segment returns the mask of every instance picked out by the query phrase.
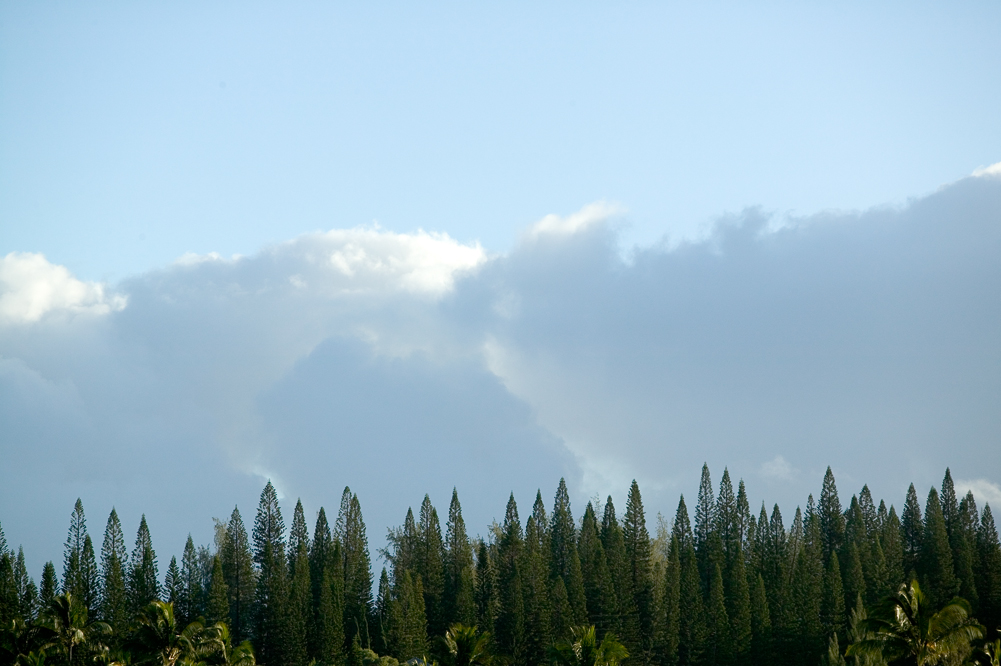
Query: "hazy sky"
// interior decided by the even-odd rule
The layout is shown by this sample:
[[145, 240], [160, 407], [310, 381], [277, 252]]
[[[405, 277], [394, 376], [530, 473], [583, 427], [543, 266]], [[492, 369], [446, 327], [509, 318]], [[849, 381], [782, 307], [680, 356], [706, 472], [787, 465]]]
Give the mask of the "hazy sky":
[[24, 543], [36, 579], [44, 559], [59, 559], [73, 501], [81, 496], [96, 540], [114, 504], [131, 536], [145, 510], [163, 567], [190, 531], [203, 544], [236, 502], [249, 521], [265, 478], [273, 478], [288, 504], [301, 496], [311, 519], [321, 504], [334, 511], [345, 484], [358, 492], [374, 546], [428, 491], [441, 512], [456, 485], [474, 534], [501, 515], [509, 491], [528, 506], [540, 486], [549, 505], [561, 475], [570, 483], [576, 517], [595, 493], [622, 498], [631, 478], [640, 481], [649, 514], [672, 514], [680, 492], [693, 497], [702, 461], [747, 481], [753, 504], [780, 502], [790, 518], [832, 464], [845, 501], [864, 484], [898, 506], [910, 480], [925, 494], [947, 466], [982, 499], [1001, 503], [1001, 177], [1001, 97], [998, 4], [727, 4], [369, 5], [4, 3], [0, 9], [0, 522], [11, 544]]

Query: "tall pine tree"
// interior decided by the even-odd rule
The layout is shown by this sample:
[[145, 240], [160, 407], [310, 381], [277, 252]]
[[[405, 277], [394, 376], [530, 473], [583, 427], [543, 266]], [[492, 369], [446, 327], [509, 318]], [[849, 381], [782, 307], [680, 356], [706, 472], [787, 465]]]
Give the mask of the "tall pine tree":
[[142, 516], [129, 564], [129, 572], [127, 580], [127, 596], [130, 613], [134, 616], [144, 609], [146, 605], [159, 598], [159, 590], [157, 561], [145, 515]]

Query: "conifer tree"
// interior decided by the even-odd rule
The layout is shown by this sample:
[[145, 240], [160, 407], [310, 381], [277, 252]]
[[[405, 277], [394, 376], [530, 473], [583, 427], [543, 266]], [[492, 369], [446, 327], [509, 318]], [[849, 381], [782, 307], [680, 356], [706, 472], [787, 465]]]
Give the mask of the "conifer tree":
[[833, 551], [830, 557], [829, 564], [824, 575], [824, 590], [822, 610], [822, 618], [824, 633], [828, 636], [837, 633], [844, 635], [845, 617], [845, 595], [837, 552]]
[[228, 621], [230, 617], [230, 595], [227, 587], [222, 558], [218, 553], [212, 559], [212, 572], [205, 605], [206, 619], [209, 623]]
[[25, 619], [20, 616], [20, 607], [14, 573], [13, 562], [10, 552], [5, 549], [0, 555], [0, 625], [6, 629], [17, 619]]
[[176, 557], [172, 556], [167, 568], [162, 592], [165, 601], [174, 605], [175, 609], [178, 607], [180, 600], [182, 587], [180, 569], [177, 564]]
[[400, 584], [400, 597], [393, 601], [394, 609], [391, 636], [391, 642], [394, 647], [397, 658], [402, 661], [426, 655], [428, 647], [427, 634], [427, 623], [425, 613], [423, 588], [420, 577], [412, 578], [410, 570], [404, 570]]
[[866, 587], [861, 563], [855, 541], [849, 541], [845, 550], [846, 554], [845, 565], [842, 580], [844, 595], [844, 605], [845, 609], [854, 607], [854, 602], [857, 598], [866, 596]]
[[580, 561], [577, 549], [577, 536], [565, 480], [561, 477], [555, 498], [553, 512], [549, 529], [549, 538], [551, 549], [550, 563], [552, 575], [562, 579], [572, 615], [572, 625], [584, 624], [587, 617], [586, 602]]
[[871, 492], [867, 485], [864, 485], [860, 492], [858, 500], [865, 527], [866, 538], [871, 539], [876, 535], [879, 528], [879, 524], [878, 513], [872, 497]]
[[678, 650], [680, 666], [695, 666], [702, 663], [707, 631], [696, 554], [692, 542], [681, 551], [680, 563], [681, 567], [679, 597], [679, 646]]
[[[542, 550], [548, 541], [544, 524], [540, 526], [536, 521], [537, 517], [544, 519], [544, 508], [542, 516], [535, 510], [526, 522], [524, 553], [521, 560], [520, 568], [524, 605], [524, 641], [523, 660], [530, 666], [537, 666], [545, 662], [547, 649], [553, 640], [552, 628], [555, 614], [556, 624], [561, 624], [565, 615], [569, 614], [566, 590], [562, 585], [558, 590], [550, 584], [550, 568], [548, 552]], [[558, 575], [553, 575], [553, 581], [563, 581]]]
[[52, 562], [48, 561], [44, 566], [39, 588], [39, 602], [42, 607], [46, 607], [56, 595], [58, 590], [58, 583], [55, 568]]
[[87, 535], [86, 522], [82, 501], [78, 497], [71, 515], [71, 520], [67, 538], [64, 549], [64, 562], [62, 586], [63, 593], [69, 593], [81, 600], [85, 597], [84, 583], [81, 573], [81, 565], [85, 540]]
[[973, 553], [975, 541], [971, 542], [970, 535], [965, 526], [965, 516], [960, 507], [950, 469], [947, 468], [944, 476], [940, 498], [943, 517], [950, 547], [954, 569], [960, 595], [968, 601], [975, 610], [977, 606], [977, 594], [973, 576]]
[[516, 662], [521, 662], [525, 652], [524, 637], [525, 633], [524, 602], [521, 568], [524, 539], [513, 492], [508, 502], [503, 527], [502, 535], [498, 550], [498, 572], [499, 602], [498, 615], [495, 622], [497, 643], [500, 651]]
[[711, 573], [709, 564], [710, 558], [709, 543], [713, 525], [713, 519], [714, 499], [710, 473], [707, 465], [704, 462], [696, 506], [694, 532], [695, 547], [698, 558], [701, 586], [704, 594], [708, 594], [708, 587]]
[[351, 643], [355, 635], [360, 635], [361, 644], [368, 645], [368, 617], [371, 611], [372, 601], [372, 577], [366, 529], [358, 497], [346, 487], [343, 494], [335, 528], [334, 540], [340, 544], [343, 569], [344, 628], [347, 644]]
[[987, 639], [996, 639], [1001, 628], [1001, 545], [999, 545], [998, 534], [989, 504], [985, 504], [977, 537], [979, 564], [976, 583], [980, 598], [979, 619], [988, 630]]
[[903, 527], [897, 516], [895, 509], [892, 504], [884, 522], [880, 542], [886, 564], [886, 579], [891, 592], [905, 580], [906, 573], [904, 569]]
[[950, 544], [953, 550], [954, 564], [960, 584], [959, 596], [967, 599], [975, 611], [979, 606], [979, 595], [976, 587], [974, 570], [977, 565], [976, 537], [979, 518], [972, 492], [968, 492], [967, 496], [960, 501], [958, 510], [959, 514], [955, 530], [950, 535]]
[[453, 489], [446, 528], [445, 545], [445, 600], [444, 607], [447, 626], [457, 622], [469, 626], [475, 626], [477, 618], [474, 584], [474, 566], [472, 549], [467, 533], [456, 489]]
[[259, 569], [255, 602], [255, 646], [259, 659], [266, 664], [282, 662], [286, 657], [287, 640], [286, 625], [287, 566], [285, 556], [285, 528], [275, 488], [269, 480], [261, 494], [253, 531], [253, 558]]
[[823, 485], [818, 506], [818, 511], [822, 541], [822, 555], [825, 562], [829, 560], [831, 553], [840, 550], [845, 537], [845, 524], [840, 501], [838, 495], [834, 477], [830, 467], [828, 467], [825, 474]]
[[476, 587], [477, 625], [493, 636], [496, 635], [495, 628], [495, 623], [499, 610], [498, 582], [496, 570], [488, 548], [486, 542], [480, 541], [477, 548]]
[[100, 598], [100, 590], [101, 580], [91, 536], [85, 535], [79, 570], [78, 592], [80, 595], [80, 599], [88, 611], [97, 610]]
[[310, 548], [310, 539], [301, 499], [298, 499], [294, 511], [292, 524], [289, 531], [288, 553], [289, 575], [290, 579], [294, 577], [294, 566], [301, 546], [304, 546], [308, 556]]
[[[819, 518], [816, 514], [812, 496], [808, 498], [807, 518], [803, 521], [804, 526], [802, 540], [794, 568], [790, 604], [790, 610], [796, 619], [795, 631], [799, 633], [794, 644], [785, 644], [783, 648], [793, 654], [798, 654], [799, 661], [804, 661], [821, 652], [824, 644], [824, 628], [821, 622], [822, 610], [822, 602], [825, 596], [825, 569], [821, 560], [823, 544]], [[786, 623], [782, 638], [787, 641], [791, 638], [792, 627]], [[836, 617], [836, 613], [831, 612], [830, 617]], [[841, 596], [843, 606], [843, 592]]]
[[614, 504], [610, 495], [605, 504], [601, 532], [601, 538], [615, 594], [615, 606], [617, 614], [612, 623], [614, 633], [628, 641], [638, 633], [638, 613], [633, 587], [631, 568], [626, 551], [623, 532], [617, 519]]
[[617, 613], [614, 604], [615, 594], [600, 537], [599, 529], [593, 504], [589, 502], [585, 509], [579, 537], [578, 548], [588, 614], [588, 622], [594, 625], [599, 635], [603, 635], [612, 629], [610, 619]]
[[737, 512], [737, 504], [729, 474], [728, 469], [724, 468], [719, 490], [715, 505], [713, 519], [713, 528], [718, 536], [728, 565], [740, 540]]
[[424, 597], [424, 603], [429, 633], [434, 636], [443, 635], [447, 627], [447, 619], [443, 612], [444, 584], [444, 547], [438, 515], [430, 500], [429, 495], [426, 494], [421, 506], [418, 528], [418, 549], [415, 571], [420, 576]]
[[921, 547], [921, 541], [924, 530], [920, 507], [913, 483], [909, 487], [900, 521], [901, 539], [903, 554], [902, 568], [907, 580], [915, 577], [920, 567]]
[[157, 561], [146, 519], [143, 513], [137, 533], [135, 545], [129, 563], [129, 572], [127, 580], [127, 596], [130, 613], [134, 616], [140, 612], [147, 604], [159, 598], [159, 590]]
[[[308, 549], [309, 541], [308, 536], [302, 539], [302, 534], [305, 523], [300, 503], [298, 503], [289, 544], [294, 541], [298, 547], [292, 560], [291, 581], [287, 606], [287, 643], [285, 651], [285, 663], [295, 666], [304, 666], [309, 663], [308, 647], [308, 633], [312, 615], [310, 569]], [[297, 519], [301, 519], [301, 525], [297, 525]]]
[[[549, 644], [569, 635], [574, 625], [572, 613], [563, 579], [559, 577], [554, 577], [549, 580], [548, 590], [545, 591], [549, 599], [550, 617], [548, 623]], [[546, 660], [543, 651], [543, 657], [536, 663], [545, 664]]]
[[203, 614], [203, 597], [202, 578], [197, 553], [190, 533], [186, 541], [182, 556], [180, 575], [180, 595], [176, 610], [181, 620], [181, 624], [185, 626]]
[[679, 657], [680, 626], [681, 568], [681, 545], [676, 536], [672, 536], [670, 543], [663, 581], [664, 589], [662, 596], [662, 614], [664, 621], [663, 639], [662, 644], [663, 657], [662, 662], [664, 666], [677, 666]]
[[724, 589], [727, 612], [731, 622], [731, 632], [734, 656], [738, 663], [747, 663], [751, 656], [753, 631], [752, 625], [750, 593], [744, 555], [738, 540], [732, 559], [732, 563], [727, 570], [728, 579], [724, 583]]
[[707, 622], [708, 638], [706, 642], [705, 663], [709, 665], [721, 665], [730, 664], [734, 658], [733, 642], [730, 625], [730, 621], [726, 610], [721, 571], [718, 564], [714, 564], [714, 569], [710, 584], [707, 608], [708, 612]]
[[743, 478], [738, 483], [736, 524], [738, 533], [737, 537], [745, 554], [749, 554], [751, 550], [750, 544], [753, 539], [753, 517], [750, 512], [749, 503]]
[[237, 506], [232, 513], [224, 533], [221, 554], [221, 561], [229, 604], [229, 624], [234, 643], [238, 643], [251, 638], [253, 623], [253, 606], [257, 580], [248, 535]]
[[636, 612], [638, 635], [633, 639], [637, 657], [652, 650], [651, 640], [654, 634], [654, 616], [651, 542], [646, 525], [641, 495], [637, 482], [633, 480], [627, 497], [626, 508], [622, 523], [622, 531], [634, 600], [632, 606]]
[[0, 525], [0, 555], [4, 554], [9, 550], [6, 538], [1, 525]]
[[17, 557], [14, 561], [13, 571], [19, 606], [19, 614], [26, 622], [30, 622], [35, 616], [38, 609], [38, 591], [34, 582], [28, 574], [24, 554], [23, 547], [19, 546]]
[[764, 580], [760, 572], [756, 577], [751, 596], [752, 646], [752, 656], [751, 663], [763, 666], [770, 663], [769, 658], [771, 654], [771, 619], [767, 599]]
[[955, 576], [950, 545], [939, 495], [933, 486], [928, 495], [925, 513], [924, 530], [921, 543], [922, 548], [919, 563], [919, 571], [922, 582], [922, 589], [934, 605], [945, 605], [959, 590], [959, 583]]

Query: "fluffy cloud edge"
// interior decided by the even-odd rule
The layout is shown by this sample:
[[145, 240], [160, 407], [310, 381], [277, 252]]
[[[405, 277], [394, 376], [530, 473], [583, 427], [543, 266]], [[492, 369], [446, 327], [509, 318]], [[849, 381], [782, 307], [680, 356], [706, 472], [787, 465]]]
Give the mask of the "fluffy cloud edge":
[[76, 279], [66, 267], [50, 263], [42, 253], [12, 252], [0, 259], [0, 325], [21, 325], [34, 323], [51, 314], [61, 313], [74, 314], [103, 315], [124, 309], [127, 304], [127, 296], [107, 292], [105, 285], [95, 282], [87, 282]]

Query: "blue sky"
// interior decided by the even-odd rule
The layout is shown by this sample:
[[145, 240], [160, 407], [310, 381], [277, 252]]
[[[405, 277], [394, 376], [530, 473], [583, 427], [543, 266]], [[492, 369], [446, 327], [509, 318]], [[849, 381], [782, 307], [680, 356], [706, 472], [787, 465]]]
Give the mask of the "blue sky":
[[[579, 516], [587, 497], [622, 494], [637, 477], [651, 513], [672, 514], [679, 492], [693, 495], [702, 461], [747, 480], [753, 504], [779, 501], [789, 517], [832, 464], [846, 499], [864, 483], [898, 506], [910, 480], [926, 490], [949, 466], [965, 486], [1000, 502], [1001, 269], [1001, 140], [998, 32], [1001, 10], [997, 4], [563, 4], [533, 5], [143, 4], [0, 4], [0, 423], [4, 428], [0, 477], [0, 521], [11, 543], [24, 543], [33, 567], [58, 556], [73, 500], [82, 496], [95, 535], [114, 504], [131, 531], [146, 510], [164, 564], [190, 531], [203, 543], [236, 502], [250, 514], [265, 478], [273, 478], [287, 500], [334, 509], [345, 484], [359, 492], [374, 543], [429, 491], [440, 510], [456, 484], [472, 530], [482, 532], [513, 491], [526, 504], [540, 487], [547, 501], [566, 475]], [[157, 507], [148, 490], [168, 478], [177, 502]]]

